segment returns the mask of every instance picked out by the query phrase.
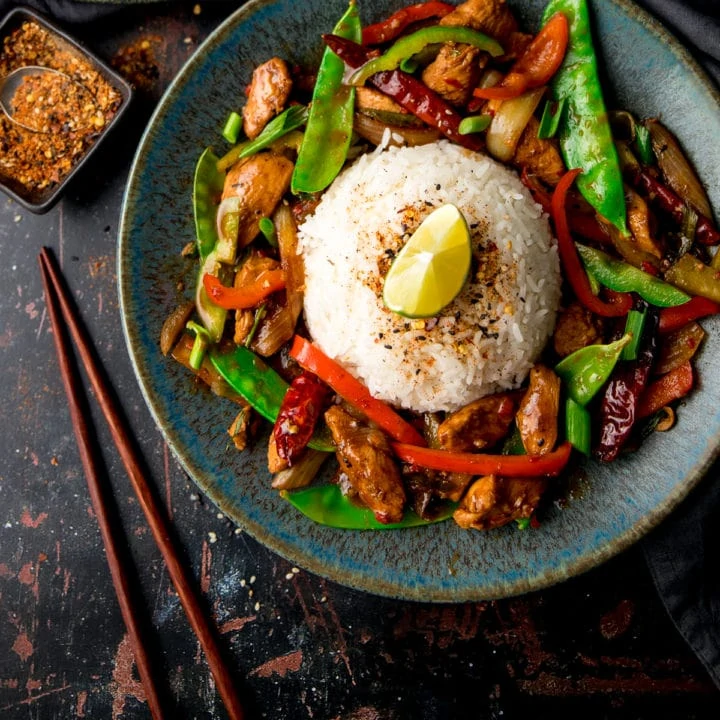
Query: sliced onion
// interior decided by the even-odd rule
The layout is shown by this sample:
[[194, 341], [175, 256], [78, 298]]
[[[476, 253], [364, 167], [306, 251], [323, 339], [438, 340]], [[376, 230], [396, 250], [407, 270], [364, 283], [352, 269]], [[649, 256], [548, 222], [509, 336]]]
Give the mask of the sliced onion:
[[676, 193], [699, 213], [707, 218], [712, 219], [712, 209], [704, 188], [673, 134], [659, 122], [651, 119], [645, 123], [650, 133], [653, 149], [666, 182]]
[[195, 300], [190, 300], [185, 303], [177, 307], [167, 318], [163, 324], [160, 336], [160, 348], [163, 355], [168, 355], [177, 341], [191, 315], [195, 308]]
[[390, 126], [376, 119], [357, 112], [354, 117], [354, 129], [356, 133], [376, 146], [382, 144], [384, 132], [389, 129], [392, 136], [389, 144], [415, 146], [422, 145], [437, 141], [440, 137], [440, 133], [433, 128], [425, 127]]
[[659, 356], [653, 371], [657, 375], [663, 375], [675, 369], [686, 362], [691, 360], [699, 349], [705, 337], [706, 333], [698, 323], [693, 321], [676, 331], [664, 337]]
[[317, 474], [324, 461], [332, 454], [307, 448], [305, 452], [294, 465], [278, 472], [274, 476], [272, 482], [272, 488], [279, 490], [291, 490], [305, 487], [310, 484]]
[[216, 224], [218, 239], [216, 247], [216, 257], [218, 261], [230, 264], [234, 262], [237, 249], [239, 223], [239, 219], [242, 203], [242, 198], [237, 196], [232, 196], [223, 200], [220, 204], [217, 211]]
[[497, 159], [503, 162], [508, 162], [513, 158], [520, 138], [525, 128], [540, 102], [545, 91], [544, 87], [527, 92], [516, 98], [502, 101], [497, 109], [487, 132], [486, 139], [488, 152]]

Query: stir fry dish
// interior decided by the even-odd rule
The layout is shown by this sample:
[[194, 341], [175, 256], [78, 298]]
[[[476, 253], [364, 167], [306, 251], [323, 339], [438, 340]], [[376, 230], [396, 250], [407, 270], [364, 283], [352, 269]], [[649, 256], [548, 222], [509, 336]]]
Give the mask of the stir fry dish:
[[237, 403], [227, 431], [239, 452], [267, 442], [269, 483], [301, 513], [324, 525], [348, 529], [396, 529], [453, 519], [461, 528], [492, 529], [515, 521], [521, 529], [541, 523], [544, 500], [578, 461], [620, 463], [654, 432], [671, 430], [697, 380], [694, 362], [706, 332], [698, 321], [720, 311], [720, 238], [706, 192], [673, 133], [658, 120], [606, 107], [586, 0], [550, 0], [535, 35], [521, 28], [505, 0], [467, 0], [458, 5], [432, 1], [407, 6], [374, 24], [362, 25], [360, 4], [352, 0], [332, 31], [317, 38], [325, 46], [319, 67], [299, 68], [289, 58], [273, 57], [255, 68], [244, 99], [231, 108], [221, 136], [197, 160], [192, 201], [197, 238], [182, 251], [196, 269], [195, 294], [163, 323], [160, 347], [217, 394]]

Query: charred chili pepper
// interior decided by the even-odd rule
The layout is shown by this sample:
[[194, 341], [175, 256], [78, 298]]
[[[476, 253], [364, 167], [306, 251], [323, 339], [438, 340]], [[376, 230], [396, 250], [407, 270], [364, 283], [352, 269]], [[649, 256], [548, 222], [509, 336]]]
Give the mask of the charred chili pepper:
[[279, 457], [287, 461], [291, 467], [304, 450], [313, 434], [316, 425], [322, 413], [324, 401], [328, 394], [328, 387], [312, 373], [303, 372], [292, 381], [282, 401], [273, 430], [273, 437]]
[[[482, 141], [472, 134], [465, 135], [461, 134], [459, 128], [462, 118], [453, 107], [419, 80], [410, 75], [399, 70], [376, 73], [367, 81], [376, 88], [396, 101], [406, 110], [414, 114], [424, 122], [438, 130], [452, 141], [471, 150], [481, 150]], [[330, 49], [350, 67], [358, 67], [370, 59], [370, 51], [362, 46], [334, 35], [324, 35], [323, 39]]]
[[[677, 224], [681, 225], [685, 216], [685, 202], [670, 189], [643, 169], [632, 174], [632, 179], [634, 186], [648, 197], [650, 201], [672, 217]], [[695, 230], [695, 240], [704, 245], [713, 246], [720, 243], [720, 233], [714, 226], [711, 220], [699, 213]]]
[[413, 23], [432, 18], [441, 18], [455, 10], [455, 6], [448, 3], [432, 1], [408, 6], [399, 10], [386, 19], [378, 23], [365, 27], [362, 32], [362, 45], [376, 45], [391, 41], [400, 35], [406, 27]]
[[497, 85], [473, 90], [473, 94], [475, 98], [504, 100], [515, 98], [529, 90], [546, 85], [557, 71], [564, 59], [568, 42], [568, 20], [562, 13], [555, 13], [544, 25], [508, 73]]
[[225, 177], [224, 173], [217, 170], [218, 159], [211, 148], [207, 148], [201, 155], [197, 163], [194, 175], [192, 200], [196, 232], [197, 249], [202, 263], [215, 247], [218, 237], [216, 226], [216, 215], [223, 189]]
[[576, 243], [577, 250], [587, 270], [603, 285], [619, 292], [635, 292], [648, 302], [659, 307], [671, 307], [687, 303], [690, 299], [690, 295], [646, 272], [618, 259], [613, 258], [605, 253], [581, 244]]
[[653, 364], [657, 354], [657, 329], [658, 319], [657, 310], [650, 307], [647, 314], [644, 333], [636, 360], [619, 362], [606, 388], [600, 407], [600, 437], [594, 452], [595, 456], [602, 461], [609, 462], [616, 458], [629, 438], [638, 417], [638, 411], [641, 398], [648, 384]]
[[623, 180], [601, 89], [586, 0], [551, 0], [544, 12], [543, 21], [547, 22], [556, 12], [564, 13], [569, 23], [569, 41], [563, 64], [555, 75], [551, 85], [554, 100], [558, 102], [566, 98], [567, 107], [560, 124], [559, 138], [562, 154], [568, 168], [582, 168], [583, 174], [578, 180], [578, 188], [593, 208], [623, 234], [627, 235], [626, 214]]
[[567, 172], [560, 181], [554, 190], [551, 203], [552, 215], [558, 240], [558, 248], [561, 261], [567, 279], [580, 303], [595, 314], [607, 317], [625, 316], [632, 306], [632, 297], [628, 294], [619, 294], [615, 303], [604, 302], [592, 292], [591, 286], [578, 254], [577, 248], [570, 234], [566, 211], [566, 204], [567, 192], [581, 171], [579, 168]]
[[660, 313], [659, 326], [660, 333], [669, 333], [678, 330], [690, 322], [714, 314], [720, 313], [720, 304], [703, 297], [694, 297], [688, 303], [676, 307], [663, 309]]
[[402, 62], [421, 52], [429, 45], [450, 42], [460, 43], [476, 47], [495, 57], [503, 54], [503, 48], [498, 42], [484, 34], [466, 27], [442, 26], [437, 25], [423, 28], [396, 41], [385, 53], [366, 62], [350, 76], [349, 83], [353, 85], [363, 85], [369, 77], [379, 72], [393, 70], [399, 67]]
[[[239, 394], [262, 416], [274, 423], [278, 415], [289, 386], [283, 378], [254, 353], [243, 346], [237, 346], [230, 352], [221, 352], [216, 349], [209, 353], [210, 360], [215, 368], [230, 386]], [[334, 447], [327, 433], [324, 429], [316, 432], [308, 443], [311, 448], [328, 452], [334, 452]]]
[[[345, 163], [353, 129], [355, 89], [343, 83], [345, 65], [331, 50], [326, 49], [322, 58], [315, 85], [304, 137], [298, 155], [291, 181], [292, 192], [296, 194], [322, 191], [333, 181]], [[354, 0], [350, 0], [349, 7], [334, 29], [335, 35], [357, 42], [361, 41], [362, 32], [358, 10]]]
[[432, 519], [424, 519], [408, 508], [405, 512], [403, 518], [399, 523], [382, 523], [377, 520], [372, 510], [358, 505], [341, 492], [337, 485], [329, 484], [290, 492], [284, 491], [280, 494], [303, 514], [315, 522], [334, 528], [354, 530], [389, 530], [428, 525], [449, 519], [458, 505], [455, 503], [447, 503]]
[[617, 341], [607, 344], [597, 344], [584, 347], [577, 350], [565, 358], [555, 366], [555, 372], [561, 379], [566, 392], [578, 405], [586, 406], [605, 384], [612, 373], [618, 361], [623, 350], [631, 340], [631, 336], [627, 334]]

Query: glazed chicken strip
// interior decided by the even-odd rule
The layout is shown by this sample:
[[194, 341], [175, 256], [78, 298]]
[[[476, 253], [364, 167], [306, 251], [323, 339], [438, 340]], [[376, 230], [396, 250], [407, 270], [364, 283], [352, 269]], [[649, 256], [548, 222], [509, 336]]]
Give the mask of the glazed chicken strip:
[[566, 308], [559, 313], [553, 337], [553, 347], [558, 356], [563, 358], [584, 347], [602, 342], [602, 327], [598, 318], [578, 302], [574, 301]]
[[535, 117], [531, 117], [520, 138], [512, 162], [516, 167], [525, 168], [529, 174], [535, 176], [552, 187], [556, 186], [565, 172], [565, 166], [555, 141], [537, 137], [539, 122]]
[[292, 89], [292, 80], [289, 70], [285, 61], [276, 56], [254, 69], [250, 86], [247, 91], [248, 96], [246, 105], [243, 109], [243, 129], [248, 138], [252, 140], [257, 137], [269, 121], [283, 110]]
[[529, 376], [529, 386], [521, 401], [516, 417], [516, 421], [523, 445], [528, 455], [543, 455], [550, 452], [556, 444], [558, 433], [558, 422], [560, 395], [560, 379], [551, 369], [538, 364], [531, 369]]
[[259, 223], [262, 218], [271, 216], [275, 208], [288, 189], [294, 166], [292, 162], [281, 154], [270, 152], [261, 152], [237, 163], [230, 169], [225, 180], [222, 199], [235, 196], [241, 198], [239, 217], [238, 248], [242, 248], [249, 244], [259, 233]]
[[357, 493], [363, 503], [373, 511], [378, 521], [385, 523], [398, 522], [402, 519], [406, 496], [398, 467], [394, 459], [386, 436], [379, 430], [372, 428], [357, 420], [339, 406], [332, 406], [325, 414], [325, 420], [330, 430], [337, 449], [336, 454], [341, 469], [347, 476], [349, 483]]
[[[451, 104], [461, 106], [467, 103], [473, 90], [478, 84], [484, 63], [484, 55], [482, 51], [472, 46], [454, 43], [446, 43], [441, 49], [436, 58], [424, 71], [422, 77], [425, 84]], [[517, 23], [504, 0], [467, 0], [450, 13], [441, 19], [439, 24], [446, 26], [465, 26], [484, 33], [496, 39], [502, 44], [517, 30]]]
[[547, 486], [547, 480], [538, 478], [505, 478], [489, 475], [477, 479], [469, 489], [453, 517], [459, 526], [466, 529], [488, 530], [502, 526], [516, 519], [529, 518], [536, 509]]
[[500, 393], [481, 398], [450, 414], [440, 425], [437, 432], [438, 444], [444, 449], [460, 452], [476, 451], [492, 446], [506, 436], [515, 415], [516, 403], [510, 393]]

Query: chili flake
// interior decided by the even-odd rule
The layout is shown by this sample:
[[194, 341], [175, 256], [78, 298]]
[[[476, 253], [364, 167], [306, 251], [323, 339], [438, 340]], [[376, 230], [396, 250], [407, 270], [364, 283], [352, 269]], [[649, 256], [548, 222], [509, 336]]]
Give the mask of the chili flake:
[[33, 21], [26, 21], [6, 37], [0, 50], [0, 76], [4, 76], [18, 68], [30, 65], [46, 67], [64, 73], [70, 81], [54, 73], [43, 73], [25, 78], [16, 91], [13, 101], [18, 121], [42, 131], [34, 132], [23, 128], [9, 120], [4, 114], [0, 115], [0, 179], [11, 181], [29, 195], [61, 183], [97, 139], [120, 107], [122, 96], [92, 64], [62, 38]]

